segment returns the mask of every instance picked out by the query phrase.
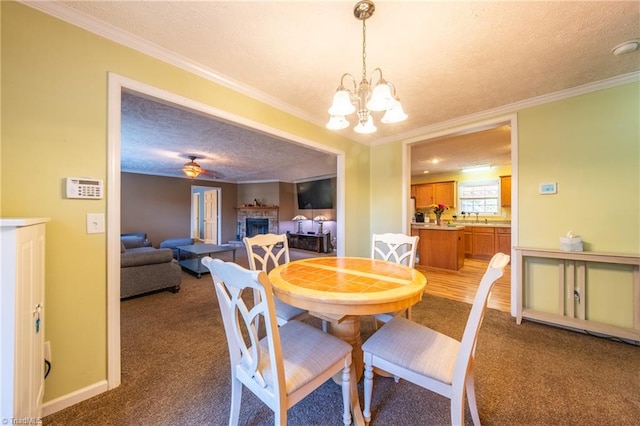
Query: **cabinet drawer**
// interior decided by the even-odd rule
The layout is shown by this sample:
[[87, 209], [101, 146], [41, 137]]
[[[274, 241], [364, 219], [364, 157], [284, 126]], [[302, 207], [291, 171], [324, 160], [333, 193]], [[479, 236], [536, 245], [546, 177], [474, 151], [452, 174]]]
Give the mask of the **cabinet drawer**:
[[494, 229], [496, 229], [496, 233], [499, 234], [511, 234], [511, 228], [509, 227], [498, 227]]
[[473, 233], [476, 234], [494, 234], [496, 228], [492, 227], [486, 227], [478, 226], [474, 226], [473, 229]]

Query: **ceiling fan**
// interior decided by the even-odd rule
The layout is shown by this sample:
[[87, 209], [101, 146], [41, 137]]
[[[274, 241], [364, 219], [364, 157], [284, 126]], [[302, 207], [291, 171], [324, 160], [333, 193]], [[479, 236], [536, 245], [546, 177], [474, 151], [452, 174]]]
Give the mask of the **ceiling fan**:
[[206, 175], [214, 179], [223, 177], [223, 175], [219, 173], [215, 173], [204, 169], [197, 163], [194, 161], [197, 159], [202, 158], [195, 155], [189, 155], [185, 156], [191, 160], [184, 164], [182, 168], [182, 172], [189, 178], [194, 179], [201, 175]]

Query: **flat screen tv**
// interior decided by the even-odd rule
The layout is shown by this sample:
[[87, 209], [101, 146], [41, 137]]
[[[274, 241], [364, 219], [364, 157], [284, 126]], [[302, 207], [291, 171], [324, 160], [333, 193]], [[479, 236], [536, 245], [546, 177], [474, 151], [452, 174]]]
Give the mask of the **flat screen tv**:
[[300, 182], [296, 184], [296, 191], [298, 203], [298, 209], [314, 209], [318, 210], [323, 209], [334, 209], [334, 195], [335, 191], [333, 181], [336, 179], [328, 178], [319, 180]]

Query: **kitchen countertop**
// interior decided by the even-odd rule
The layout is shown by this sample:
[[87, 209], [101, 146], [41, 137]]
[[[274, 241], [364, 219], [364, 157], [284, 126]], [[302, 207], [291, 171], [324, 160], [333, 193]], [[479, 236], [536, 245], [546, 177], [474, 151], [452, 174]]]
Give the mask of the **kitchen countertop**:
[[436, 225], [433, 223], [412, 223], [412, 229], [421, 229], [438, 230], [451, 231], [456, 230], [460, 230], [465, 228], [465, 226], [456, 225], [456, 226], [441, 225], [441, 226]]
[[492, 227], [511, 228], [511, 222], [493, 222], [489, 221], [488, 223], [480, 222], [455, 222], [456, 226], [452, 227], [448, 227], [447, 225], [438, 226], [433, 223], [412, 223], [412, 228], [417, 229], [447, 229], [449, 230], [462, 229], [465, 227]]

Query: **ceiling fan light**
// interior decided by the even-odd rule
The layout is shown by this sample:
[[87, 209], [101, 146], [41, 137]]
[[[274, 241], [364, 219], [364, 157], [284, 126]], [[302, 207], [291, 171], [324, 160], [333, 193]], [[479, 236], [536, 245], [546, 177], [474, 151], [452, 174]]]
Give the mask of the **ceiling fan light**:
[[182, 170], [185, 174], [187, 176], [192, 179], [198, 176], [202, 173], [202, 168], [198, 164], [193, 161], [186, 163], [185, 164]]
[[408, 117], [404, 111], [402, 106], [399, 100], [395, 100], [394, 104], [391, 108], [387, 110], [381, 120], [381, 122], [386, 124], [397, 123], [406, 120]]
[[383, 111], [387, 110], [393, 106], [396, 101], [395, 100], [391, 92], [389, 85], [384, 81], [377, 84], [374, 88], [371, 95], [370, 100], [366, 103], [367, 108], [371, 111]]
[[370, 115], [369, 115], [366, 121], [359, 121], [358, 125], [354, 128], [354, 131], [360, 134], [370, 134], [376, 132], [377, 130]]
[[338, 115], [331, 115], [330, 118], [329, 122], [327, 123], [326, 128], [330, 130], [340, 130], [348, 127], [349, 123], [344, 116]]
[[351, 96], [349, 91], [344, 89], [338, 89], [334, 95], [333, 99], [333, 103], [327, 112], [332, 116], [345, 116], [351, 114], [355, 111], [355, 107], [351, 101]]

